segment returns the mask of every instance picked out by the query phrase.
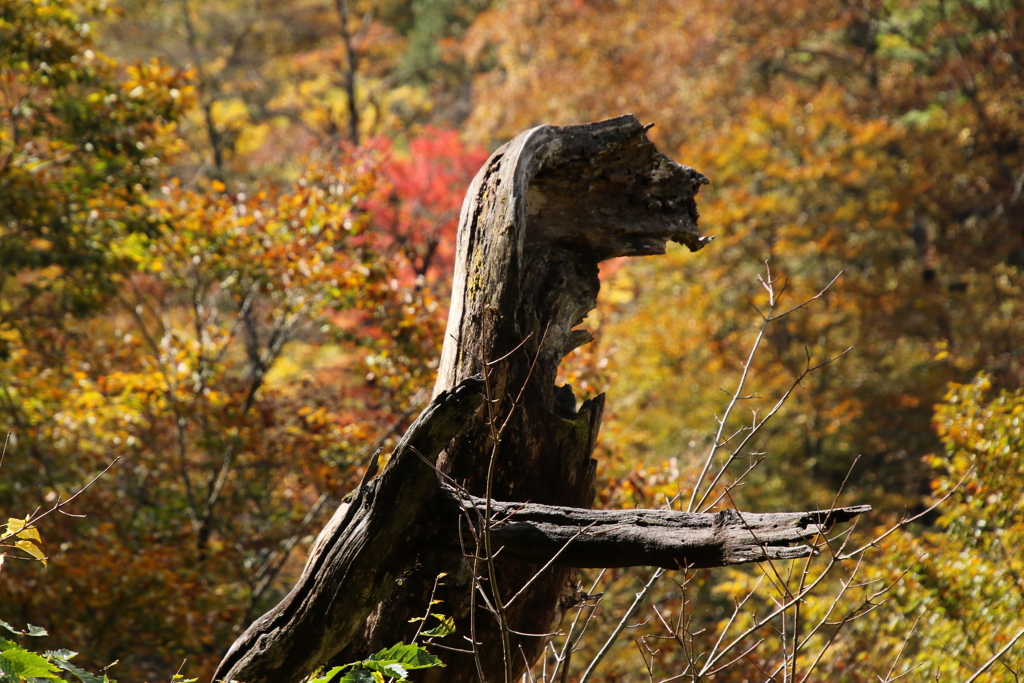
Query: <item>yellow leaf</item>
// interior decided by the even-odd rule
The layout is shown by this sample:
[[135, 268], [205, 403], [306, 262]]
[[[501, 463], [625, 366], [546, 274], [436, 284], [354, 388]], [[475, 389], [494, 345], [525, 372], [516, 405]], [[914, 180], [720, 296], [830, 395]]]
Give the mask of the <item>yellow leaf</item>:
[[13, 537], [17, 539], [15, 543], [17, 547], [22, 548], [22, 544], [27, 544], [38, 550], [33, 542], [41, 543], [41, 538], [37, 529], [31, 526], [26, 526], [28, 518], [24, 519], [9, 518], [5, 530], [0, 536], [0, 541]]
[[30, 541], [20, 540], [15, 543], [16, 547], [42, 562], [46, 567], [47, 559], [45, 553], [34, 543]]
[[27, 520], [28, 519], [9, 518], [4, 531], [0, 535], [0, 539], [6, 539], [17, 535], [24, 530]]

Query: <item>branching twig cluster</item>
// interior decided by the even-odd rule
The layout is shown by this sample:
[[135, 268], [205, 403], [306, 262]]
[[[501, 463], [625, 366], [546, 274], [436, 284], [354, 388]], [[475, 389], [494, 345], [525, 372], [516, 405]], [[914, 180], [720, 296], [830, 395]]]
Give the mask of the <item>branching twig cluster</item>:
[[[646, 625], [653, 632], [633, 638], [651, 682], [701, 681], [741, 662], [760, 671], [766, 680], [805, 683], [824, 665], [826, 654], [839, 643], [841, 634], [851, 623], [877, 609], [910, 568], [892, 580], [866, 577], [865, 555], [887, 537], [940, 506], [951, 493], [920, 514], [906, 517], [862, 543], [853, 543], [855, 524], [832, 536], [823, 528], [813, 542], [813, 556], [786, 562], [768, 560], [759, 564], [760, 577], [749, 577], [748, 587], [732, 597], [732, 612], [711, 627], [696, 617], [694, 581], [700, 578], [694, 569], [679, 565], [675, 577], [677, 605], [651, 599], [667, 569], [657, 569], [649, 576], [598, 647], [592, 643], [603, 595], [625, 572], [602, 570], [585, 593], [577, 586], [578, 603], [569, 625], [558, 634], [521, 634], [511, 628], [508, 610], [586, 528], [582, 529], [510, 597], [500, 594], [496, 558], [501, 552], [492, 539], [492, 529], [506, 521], [491, 506], [499, 445], [515, 411], [520, 407], [536, 358], [516, 396], [496, 397], [491, 375], [493, 368], [526, 345], [525, 339], [510, 354], [492, 361], [477, 359], [483, 381], [491, 450], [486, 481], [486, 495], [481, 502], [442, 474], [443, 483], [460, 496], [465, 524], [460, 527], [463, 555], [472, 584], [468, 649], [459, 651], [473, 654], [480, 680], [485, 681], [476, 614], [478, 604], [497, 621], [500, 633], [505, 683], [512, 683], [515, 659], [512, 635], [549, 638], [545, 656], [521, 678], [532, 683], [563, 683], [590, 680], [624, 633]], [[707, 512], [725, 503], [732, 505], [732, 492], [766, 455], [750, 451], [754, 439], [781, 410], [804, 379], [849, 351], [814, 362], [809, 353], [804, 367], [764, 416], [754, 412], [752, 422], [729, 433], [735, 407], [757, 395], [746, 393], [754, 361], [768, 326], [821, 299], [836, 280], [807, 300], [778, 312], [786, 286], [778, 287], [769, 270], [759, 281], [768, 295], [768, 310], [758, 310], [762, 322], [725, 411], [718, 419], [715, 436], [685, 503], [681, 494], [666, 501], [666, 507], [686, 512]], [[896, 671], [914, 629], [910, 630], [879, 681], [894, 681], [909, 673]], [[574, 655], [585, 649], [596, 650], [584, 664], [574, 664]], [[753, 462], [728, 481], [737, 463], [753, 457]], [[668, 643], [683, 653], [668, 661]], [[634, 623], [645, 606], [651, 610], [650, 617]], [[831, 504], [835, 510], [845, 485], [844, 481]], [[666, 660], [671, 670], [658, 670]]]
[[[889, 582], [864, 578], [864, 554], [893, 533], [943, 504], [945, 497], [920, 514], [903, 518], [865, 543], [851, 547], [855, 525], [832, 537], [821, 534], [815, 542], [817, 555], [783, 565], [769, 560], [759, 565], [761, 577], [751, 579], [752, 587], [733, 598], [733, 611], [711, 632], [695, 624], [692, 584], [697, 573], [681, 566], [675, 581], [680, 602], [672, 617], [666, 607], [650, 600], [667, 570], [657, 568], [646, 580], [586, 665], [580, 667], [579, 683], [591, 680], [624, 632], [645, 624], [657, 626], [657, 631], [634, 639], [650, 681], [703, 680], [743, 660], [760, 669], [766, 681], [809, 681], [846, 626], [877, 608], [906, 572]], [[769, 326], [821, 299], [837, 280], [839, 274], [817, 294], [789, 308], [779, 309], [788, 285], [780, 285], [766, 265], [766, 274], [757, 278], [768, 297], [768, 308], [756, 309], [762, 321], [725, 410], [717, 420], [715, 435], [685, 503], [681, 493], [665, 504], [690, 512], [708, 512], [724, 502], [732, 503], [731, 492], [764, 458], [766, 454], [750, 450], [755, 438], [780, 411], [806, 377], [844, 356], [850, 348], [818, 362], [808, 353], [804, 368], [763, 416], [754, 409], [751, 422], [733, 429], [731, 419], [739, 403], [761, 397], [747, 391], [755, 359]], [[549, 645], [555, 665], [550, 672], [545, 661], [537, 680], [552, 683], [566, 681], [573, 653], [580, 651], [586, 630], [595, 620], [597, 603], [581, 603], [569, 629], [561, 637], [561, 646]], [[657, 668], [662, 649], [658, 641], [673, 641], [681, 651], [683, 664], [673, 659], [673, 670], [658, 674]], [[827, 586], [836, 586], [830, 598], [816, 601], [818, 609], [809, 616], [808, 598], [819, 597]], [[896, 674], [902, 648], [880, 681], [894, 681], [907, 673]], [[753, 654], [769, 641], [777, 643], [771, 654], [756, 662]], [[653, 616], [636, 625], [636, 614], [648, 603]], [[740, 461], [748, 461], [744, 470], [727, 483], [727, 478]], [[597, 590], [607, 573], [600, 573], [590, 590]], [[832, 505], [836, 507], [842, 487]], [[776, 662], [765, 668], [764, 661]]]

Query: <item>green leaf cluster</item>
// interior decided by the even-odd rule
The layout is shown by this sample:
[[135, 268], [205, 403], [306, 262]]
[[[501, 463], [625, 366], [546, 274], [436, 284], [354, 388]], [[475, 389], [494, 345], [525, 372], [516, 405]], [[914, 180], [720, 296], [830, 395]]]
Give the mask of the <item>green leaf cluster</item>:
[[[37, 681], [54, 680], [77, 680], [83, 683], [117, 683], [105, 675], [96, 675], [88, 672], [74, 665], [69, 661], [78, 654], [67, 649], [48, 651], [41, 655], [20, 645], [12, 640], [0, 637], [0, 683], [33, 683]], [[49, 635], [45, 629], [29, 624], [25, 631], [19, 631], [5, 621], [0, 620], [0, 627], [16, 636], [39, 637]], [[63, 678], [65, 673], [74, 676], [74, 679]]]
[[441, 660], [427, 651], [424, 647], [414, 643], [410, 644], [399, 643], [391, 647], [382, 650], [368, 659], [333, 668], [309, 680], [308, 683], [384, 683], [388, 678], [400, 682], [408, 680], [408, 673], [414, 670], [443, 667]]

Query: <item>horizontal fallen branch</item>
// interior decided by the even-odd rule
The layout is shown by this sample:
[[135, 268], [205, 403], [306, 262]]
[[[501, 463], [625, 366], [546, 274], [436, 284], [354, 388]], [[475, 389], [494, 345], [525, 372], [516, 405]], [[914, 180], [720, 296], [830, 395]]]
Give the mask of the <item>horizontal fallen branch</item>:
[[[385, 470], [377, 479], [361, 484], [350, 503], [343, 504], [315, 543], [302, 577], [286, 598], [242, 635], [222, 661], [217, 677], [256, 683], [297, 680], [327, 662], [360, 628], [392, 577], [401, 576], [418, 538], [436, 551], [458, 553], [476, 534], [465, 533], [467, 522], [481, 528], [485, 501], [440, 484], [432, 468], [440, 451], [477, 411], [483, 399], [481, 379], [470, 378], [436, 397], [404, 435]], [[818, 551], [806, 541], [871, 509], [868, 505], [821, 511], [757, 514], [725, 510], [711, 515], [660, 510], [600, 510], [526, 503], [492, 501], [492, 544], [501, 551], [542, 565], [549, 562], [566, 567], [618, 567], [641, 566], [701, 568], [809, 556]], [[393, 538], [408, 539], [403, 545], [385, 542]]]
[[[553, 564], [581, 568], [648, 566], [675, 569], [680, 567], [703, 568], [771, 560], [795, 559], [817, 554], [815, 547], [807, 543], [837, 524], [845, 522], [872, 509], [867, 505], [815, 511], [758, 514], [726, 510], [716, 513], [689, 513], [667, 510], [636, 509], [630, 510], [596, 510], [535, 504], [492, 501], [492, 546], [503, 548], [502, 552], [544, 563], [559, 553]], [[452, 519], [452, 523], [440, 522], [440, 542], [454, 549], [459, 547], [460, 539], [453, 515], [470, 521], [478, 533], [485, 507], [484, 499], [458, 493], [446, 486], [438, 496], [439, 520]], [[462, 543], [474, 535], [462, 533]]]

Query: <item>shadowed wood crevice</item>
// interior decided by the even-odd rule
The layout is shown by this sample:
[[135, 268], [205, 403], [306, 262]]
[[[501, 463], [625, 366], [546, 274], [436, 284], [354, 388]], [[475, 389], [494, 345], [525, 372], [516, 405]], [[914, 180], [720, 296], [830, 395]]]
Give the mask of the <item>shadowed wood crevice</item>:
[[268, 613], [254, 622], [225, 655], [213, 679], [236, 680], [245, 683], [298, 681], [329, 660], [345, 644], [359, 637], [367, 616], [387, 595], [390, 583], [406, 570], [407, 549], [428, 505], [437, 490], [433, 464], [441, 450], [461, 430], [483, 402], [481, 381], [470, 377], [451, 390], [437, 395], [404, 435], [380, 477], [359, 488], [350, 502], [341, 504], [316, 541], [300, 579], [286, 597]]

